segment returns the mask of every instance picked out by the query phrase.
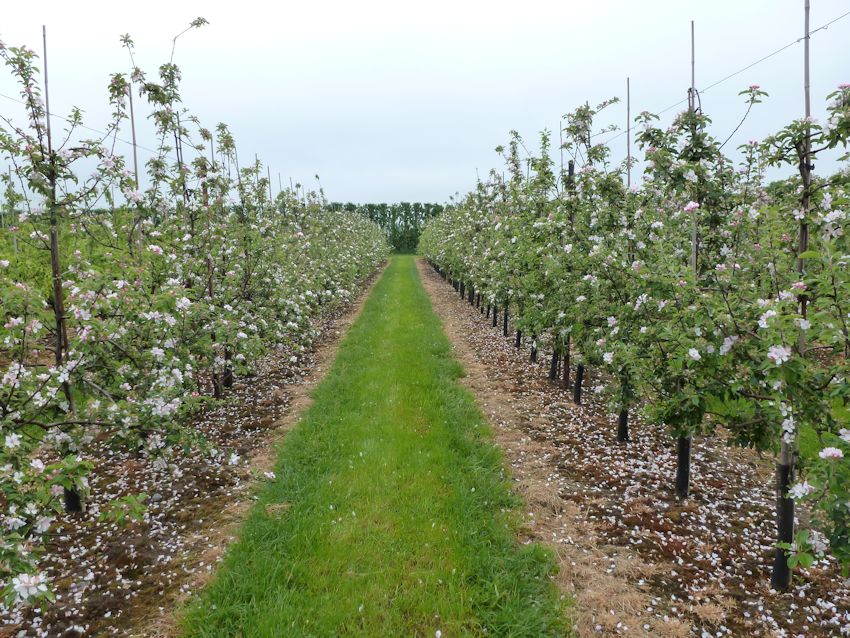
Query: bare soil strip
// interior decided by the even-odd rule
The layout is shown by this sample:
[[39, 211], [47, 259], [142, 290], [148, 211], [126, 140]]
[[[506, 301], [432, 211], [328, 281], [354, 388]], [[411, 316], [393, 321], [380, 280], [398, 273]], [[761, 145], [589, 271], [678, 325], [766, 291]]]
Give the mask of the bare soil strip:
[[823, 561], [802, 573], [791, 593], [779, 595], [768, 590], [773, 527], [773, 494], [769, 461], [748, 451], [726, 448], [721, 437], [695, 441], [692, 499], [678, 503], [672, 491], [675, 462], [671, 440], [665, 433], [636, 419], [632, 431], [633, 441], [625, 446], [616, 443], [616, 420], [592, 391], [592, 379], [583, 406], [574, 406], [568, 393], [547, 381], [545, 355], [539, 364], [530, 364], [526, 347], [518, 350], [473, 307], [462, 300], [423, 260], [419, 262], [422, 281], [467, 374], [464, 382], [475, 395], [510, 463], [517, 489], [529, 505], [524, 532], [528, 541], [544, 541], [558, 553], [560, 565], [559, 585], [575, 599], [574, 626], [579, 636], [713, 637], [732, 636], [838, 636], [850, 631], [850, 589], [832, 562]]

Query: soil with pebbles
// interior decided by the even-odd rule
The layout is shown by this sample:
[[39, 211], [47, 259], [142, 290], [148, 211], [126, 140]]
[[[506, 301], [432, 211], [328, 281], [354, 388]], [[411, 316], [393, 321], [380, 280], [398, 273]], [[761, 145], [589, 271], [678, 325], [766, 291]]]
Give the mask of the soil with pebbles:
[[771, 461], [748, 450], [727, 447], [723, 435], [694, 439], [690, 498], [680, 502], [673, 491], [676, 463], [674, 440], [662, 429], [635, 418], [631, 424], [631, 443], [616, 442], [617, 420], [596, 390], [602, 382], [591, 369], [581, 406], [572, 403], [572, 394], [548, 381], [548, 352], [540, 352], [539, 363], [530, 363], [526, 340], [520, 350], [514, 347], [515, 332], [504, 338], [500, 328], [492, 328], [480, 310], [468, 304], [424, 262], [419, 262], [422, 278], [467, 375], [463, 382], [473, 391], [494, 429], [496, 440], [504, 448], [518, 491], [528, 503], [525, 539], [545, 542], [556, 552], [560, 565], [559, 583], [576, 601], [571, 613], [579, 636], [677, 636], [684, 637], [763, 636], [814, 637], [850, 635], [850, 583], [843, 578], [835, 562], [825, 558], [806, 570], [798, 570], [791, 591], [779, 594], [768, 587], [774, 549], [774, 493]]
[[[84, 513], [61, 515], [53, 525], [52, 536], [38, 568], [50, 577], [57, 601], [41, 609], [8, 609], [0, 606], [0, 638], [31, 637], [66, 638], [84, 636], [173, 636], [176, 608], [209, 579], [253, 501], [254, 490], [274, 466], [276, 444], [295, 423], [310, 401], [309, 392], [323, 377], [347, 328], [353, 323], [371, 287], [367, 284], [357, 303], [339, 306], [314, 321], [315, 338], [310, 350], [279, 348], [259, 361], [254, 375], [237, 381], [224, 400], [195, 415], [191, 424], [218, 453], [214, 457], [190, 452], [175, 455], [168, 468], [158, 469], [131, 454], [100, 443], [86, 456], [97, 464], [90, 478], [91, 496]], [[148, 494], [148, 508], [143, 521], [125, 526], [99, 520], [98, 516], [114, 498], [141, 493]]]

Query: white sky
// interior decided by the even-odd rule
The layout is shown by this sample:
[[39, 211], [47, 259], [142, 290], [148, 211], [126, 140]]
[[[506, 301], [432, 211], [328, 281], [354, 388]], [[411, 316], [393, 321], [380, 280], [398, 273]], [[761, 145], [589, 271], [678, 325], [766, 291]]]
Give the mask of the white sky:
[[[586, 100], [594, 103], [615, 95], [624, 97], [626, 75], [631, 77], [633, 113], [660, 110], [683, 98], [690, 81], [690, 19], [696, 20], [697, 87], [703, 87], [798, 38], [803, 33], [803, 0], [671, 0], [524, 1], [432, 0], [425, 2], [362, 0], [277, 3], [250, 1], [45, 2], [6, 2], [0, 12], [0, 40], [41, 50], [41, 24], [47, 24], [52, 112], [65, 113], [72, 104], [85, 109], [87, 125], [102, 129], [107, 116], [105, 87], [110, 73], [129, 69], [129, 61], [117, 38], [128, 31], [136, 42], [137, 61], [150, 76], [171, 54], [171, 39], [199, 15], [211, 24], [180, 37], [174, 61], [183, 69], [183, 101], [210, 129], [221, 120], [230, 125], [243, 158], [257, 153], [286, 184], [290, 177], [311, 187], [318, 173], [330, 199], [348, 201], [443, 201], [474, 186], [476, 167], [483, 175], [501, 162], [493, 151], [516, 128], [534, 148], [538, 131], [545, 127], [557, 134], [558, 118]], [[757, 109], [730, 145], [765, 136], [802, 114], [802, 43], [703, 94], [702, 104], [723, 140], [745, 112], [739, 90], [758, 82], [772, 97]], [[812, 36], [812, 91], [814, 116], [822, 116], [825, 96], [841, 82], [850, 82], [850, 16]], [[850, 0], [812, 0], [812, 29], [850, 10]], [[16, 96], [18, 91], [5, 69], [0, 70], [0, 94]], [[17, 114], [16, 104], [0, 96], [0, 113]], [[625, 122], [625, 104], [612, 107], [610, 117]], [[615, 159], [625, 156], [625, 136], [615, 141]], [[139, 143], [154, 145], [145, 125]], [[836, 167], [822, 162], [818, 172]], [[675, 110], [661, 117], [668, 124]]]

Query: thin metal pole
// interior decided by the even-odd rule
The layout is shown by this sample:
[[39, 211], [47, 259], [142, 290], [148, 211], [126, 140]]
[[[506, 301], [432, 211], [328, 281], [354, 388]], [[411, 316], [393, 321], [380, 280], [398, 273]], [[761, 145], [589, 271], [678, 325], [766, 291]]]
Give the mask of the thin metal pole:
[[269, 192], [270, 202], [273, 202], [274, 199], [272, 189], [272, 184], [270, 170], [270, 168], [267, 164], [267, 173], [269, 188]]
[[[800, 255], [808, 250], [808, 227], [805, 215], [810, 203], [810, 197], [808, 190], [811, 184], [811, 172], [812, 168], [811, 155], [811, 128], [807, 123], [806, 135], [804, 143], [803, 171], [801, 175], [804, 189], [802, 206], [804, 215], [799, 224], [799, 249]], [[804, 0], [804, 96], [806, 121], [809, 122], [811, 115], [810, 92], [810, 0]], [[805, 295], [800, 295], [800, 312], [804, 320], [807, 315], [807, 299]], [[798, 270], [802, 278], [805, 273], [805, 264], [803, 259], [798, 257]], [[800, 330], [801, 350], [804, 332]]]
[[560, 117], [558, 126], [559, 130], [559, 142], [560, 164], [559, 183], [559, 187], [561, 188], [565, 187], [564, 179], [564, 155], [563, 132], [563, 119]]
[[627, 188], [631, 188], [631, 133], [630, 104], [630, 78], [627, 76], [626, 97], [626, 111], [627, 127], [626, 131], [627, 135]]
[[[793, 439], [789, 440], [783, 432], [781, 443], [779, 458], [776, 464], [776, 489], [777, 503], [776, 508], [777, 542], [793, 543], [795, 527], [795, 501], [787, 494], [794, 481], [797, 441]], [[806, 215], [810, 206], [810, 191], [812, 180], [810, 129], [807, 123], [805, 139], [799, 165], [802, 184], [801, 208], [804, 216], [799, 221], [799, 240], [797, 265], [801, 280], [805, 277], [805, 261], [800, 257], [808, 248], [808, 229]], [[807, 121], [810, 116], [810, 76], [809, 53], [810, 29], [810, 0], [804, 0], [804, 90], [805, 114]], [[771, 588], [784, 591], [790, 587], [792, 580], [792, 570], [789, 566], [784, 550], [776, 548], [771, 578]], [[807, 316], [807, 300], [804, 293], [798, 296], [799, 312], [804, 320]], [[805, 332], [799, 331], [797, 348], [800, 353], [804, 353], [805, 343]]]
[[46, 114], [46, 127], [48, 146], [48, 151], [52, 156], [52, 141], [50, 117], [50, 109], [48, 85], [47, 43], [46, 40], [46, 25], [43, 25], [43, 62], [44, 87]]
[[[805, 108], [805, 115], [807, 118], [811, 117], [810, 90], [810, 0], [805, 0], [804, 10], [805, 16], [804, 60], [804, 86]], [[810, 143], [806, 143], [810, 146]]]
[[696, 99], [697, 84], [696, 81], [696, 48], [694, 44], [694, 21], [691, 19], [691, 92], [693, 95], [692, 99]]
[[[680, 434], [677, 441], [677, 458], [676, 491], [679, 498], [686, 498], [689, 493], [692, 435], [689, 431], [687, 434]], [[695, 112], [696, 108], [695, 71], [695, 34], [694, 21], [691, 21], [691, 85], [688, 92], [689, 113], [691, 121], [691, 131], [692, 141], [696, 134]], [[693, 209], [691, 213], [691, 235], [692, 243], [691, 247], [690, 266], [694, 275], [695, 281], [698, 281], [698, 230], [697, 210]], [[680, 378], [679, 385], [683, 383]]]
[[132, 78], [128, 86], [131, 127], [131, 132], [133, 151], [135, 182], [136, 189], [140, 190], [140, 185], [138, 164], [137, 143], [135, 121], [134, 113], [133, 92]]
[[[689, 92], [689, 113], [693, 116], [696, 109], [695, 70], [695, 31], [694, 22], [692, 19], [691, 24], [691, 86]], [[698, 277], [698, 240], [697, 217], [697, 210], [691, 210], [692, 228], [691, 267], [695, 277]], [[693, 134], [695, 134], [695, 124], [692, 123]]]

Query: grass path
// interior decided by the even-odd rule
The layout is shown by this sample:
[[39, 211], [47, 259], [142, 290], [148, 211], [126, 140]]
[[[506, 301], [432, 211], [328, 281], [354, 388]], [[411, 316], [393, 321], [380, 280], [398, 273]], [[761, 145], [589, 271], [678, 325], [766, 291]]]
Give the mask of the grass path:
[[436, 636], [563, 636], [567, 631], [559, 595], [549, 578], [553, 568], [552, 556], [538, 546], [516, 544], [517, 505], [504, 474], [501, 455], [491, 442], [488, 428], [469, 393], [456, 382], [462, 371], [422, 286], [412, 257], [394, 257], [340, 348], [332, 369], [314, 394], [315, 402], [280, 448], [276, 479], [259, 492], [259, 500], [213, 581], [188, 608], [182, 624], [185, 636], [289, 637], [294, 636]]

